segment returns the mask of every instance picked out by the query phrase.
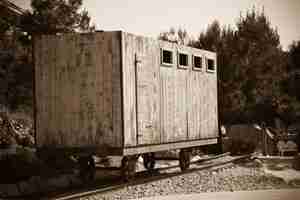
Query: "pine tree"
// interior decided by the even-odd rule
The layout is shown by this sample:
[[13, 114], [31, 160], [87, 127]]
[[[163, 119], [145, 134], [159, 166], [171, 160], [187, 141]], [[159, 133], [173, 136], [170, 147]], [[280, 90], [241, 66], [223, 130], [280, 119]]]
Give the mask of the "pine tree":
[[[286, 67], [287, 59], [285, 54], [281, 48], [277, 29], [272, 27], [264, 12], [259, 12], [254, 9], [247, 12], [245, 16], [241, 15], [236, 24], [236, 31], [229, 26], [221, 28], [218, 22], [214, 21], [205, 32], [201, 33], [197, 41], [192, 42], [192, 46], [217, 52], [218, 58], [219, 108], [221, 121], [229, 123], [233, 123], [255, 121], [265, 121], [273, 118], [276, 114], [280, 113], [280, 105], [284, 106], [282, 95], [281, 85], [287, 74]], [[269, 112], [264, 112], [262, 107]], [[273, 103], [279, 101], [279, 105]]]
[[33, 74], [33, 64], [31, 59], [32, 53], [32, 36], [38, 34], [54, 34], [80, 31], [81, 32], [93, 31], [94, 27], [90, 23], [90, 18], [86, 10], [81, 10], [82, 0], [32, 0], [31, 3], [32, 10], [27, 12], [23, 15], [17, 15], [19, 18], [17, 20], [13, 20], [9, 23], [0, 19], [0, 82], [1, 86], [0, 91], [0, 106], [3, 105], [13, 110], [26, 106], [32, 106]]

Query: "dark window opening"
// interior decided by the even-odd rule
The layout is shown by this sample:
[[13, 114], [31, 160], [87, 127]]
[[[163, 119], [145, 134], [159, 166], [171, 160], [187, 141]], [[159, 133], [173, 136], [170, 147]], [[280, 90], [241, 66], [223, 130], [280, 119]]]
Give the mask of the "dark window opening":
[[207, 69], [210, 71], [214, 71], [215, 69], [215, 64], [213, 59], [207, 59]]
[[194, 62], [192, 63], [194, 63], [194, 67], [198, 69], [201, 69], [202, 67], [202, 57], [196, 56], [192, 57], [194, 58]]
[[188, 55], [186, 54], [179, 53], [179, 65], [182, 66], [188, 66]]
[[173, 55], [172, 51], [164, 50], [162, 50], [162, 64], [173, 64]]

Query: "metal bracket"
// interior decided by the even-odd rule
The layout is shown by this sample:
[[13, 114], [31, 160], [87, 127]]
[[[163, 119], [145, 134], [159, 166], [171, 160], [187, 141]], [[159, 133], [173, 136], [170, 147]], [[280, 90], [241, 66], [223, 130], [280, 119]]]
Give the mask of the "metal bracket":
[[140, 64], [138, 63], [142, 63], [142, 61], [139, 55], [136, 53], [135, 56], [135, 65]]

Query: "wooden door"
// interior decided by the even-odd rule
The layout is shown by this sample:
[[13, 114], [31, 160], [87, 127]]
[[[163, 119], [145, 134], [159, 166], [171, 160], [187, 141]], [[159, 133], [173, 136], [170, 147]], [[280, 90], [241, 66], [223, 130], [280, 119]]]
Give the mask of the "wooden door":
[[138, 145], [151, 144], [159, 144], [160, 142], [159, 103], [159, 74], [155, 65], [155, 59], [152, 53], [141, 55], [136, 54], [135, 56], [136, 60], [135, 64], [136, 70], [135, 69], [136, 85], [136, 91], [137, 129], [137, 141]]

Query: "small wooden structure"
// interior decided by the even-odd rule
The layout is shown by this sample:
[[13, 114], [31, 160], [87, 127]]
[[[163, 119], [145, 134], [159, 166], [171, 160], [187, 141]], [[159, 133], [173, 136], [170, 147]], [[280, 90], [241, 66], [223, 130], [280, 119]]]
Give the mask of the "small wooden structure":
[[285, 142], [283, 140], [279, 140], [277, 144], [278, 152], [279, 156], [284, 156], [286, 152], [291, 152], [295, 154], [298, 153], [298, 148], [297, 143], [296, 145], [293, 141], [289, 141]]
[[38, 148], [65, 149], [71, 149], [81, 151], [85, 149], [101, 155], [119, 155], [126, 156], [175, 149], [181, 149], [204, 145], [215, 144], [219, 135], [218, 130], [217, 89], [217, 66], [215, 53], [163, 41], [156, 40], [119, 31], [84, 34], [46, 35], [35, 38], [34, 48], [35, 72], [36, 124], [36, 140]]

